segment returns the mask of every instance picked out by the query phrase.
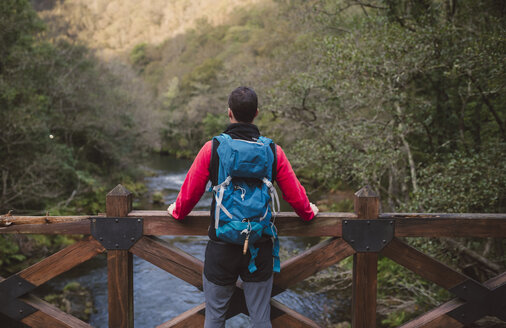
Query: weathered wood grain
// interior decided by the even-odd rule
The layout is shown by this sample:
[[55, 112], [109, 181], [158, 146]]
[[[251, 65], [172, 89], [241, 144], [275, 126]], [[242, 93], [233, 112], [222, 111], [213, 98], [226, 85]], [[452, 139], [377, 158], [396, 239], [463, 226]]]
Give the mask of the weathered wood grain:
[[[376, 327], [376, 310], [377, 288], [377, 269], [378, 253], [356, 253], [353, 257], [352, 299], [352, 328], [372, 328]], [[368, 186], [366, 186], [354, 194], [354, 209], [358, 219], [377, 219], [379, 214], [379, 196]]]
[[396, 220], [395, 229], [395, 235], [399, 237], [496, 237], [506, 237], [506, 214], [490, 214], [468, 213], [455, 214], [441, 213], [385, 213], [378, 216], [382, 219]]
[[158, 238], [143, 236], [130, 250], [130, 252], [143, 259], [148, 261], [162, 269], [185, 281], [201, 290], [203, 288], [202, 284], [203, 262], [196, 258], [175, 247], [170, 246], [164, 241]]
[[284, 328], [288, 327], [293, 328], [306, 328], [310, 327], [315, 328], [321, 327], [317, 323], [295, 311], [281, 303], [273, 299], [271, 301], [271, 320], [273, 328]]
[[[396, 237], [506, 237], [506, 214], [481, 214], [401, 213], [387, 213], [379, 215], [380, 219], [390, 219], [395, 220]], [[90, 234], [89, 216], [63, 217], [47, 216], [33, 217], [4, 216], [4, 222], [13, 222], [4, 226], [0, 226], [0, 234], [9, 233], [72, 234]], [[142, 217], [146, 220], [144, 224], [145, 235], [206, 235], [209, 222], [209, 212], [203, 211], [192, 212], [182, 221], [173, 220], [165, 211], [131, 211], [128, 216]], [[301, 220], [293, 212], [281, 212], [275, 222], [281, 236], [341, 236], [341, 224], [343, 220], [350, 220], [358, 218], [354, 213], [320, 213], [313, 221], [305, 222]], [[13, 223], [20, 218], [20, 223]]]
[[[458, 328], [463, 327], [462, 324], [446, 314], [464, 304], [459, 298], [455, 298], [424, 314], [403, 325], [398, 328], [437, 328], [441, 327]], [[505, 272], [497, 276], [488, 280], [484, 284], [487, 288], [493, 289], [506, 283], [506, 272]]]
[[112, 190], [106, 195], [106, 210], [107, 216], [112, 217], [126, 217], [132, 209], [132, 195], [126, 188], [119, 184]]
[[[134, 310], [133, 287], [133, 255], [127, 250], [108, 250], [107, 256], [108, 270], [108, 301], [109, 323], [109, 328], [134, 328]], [[107, 217], [126, 217], [131, 210], [132, 206], [132, 194], [121, 185], [119, 185], [106, 195], [106, 213]]]
[[0, 227], [5, 227], [13, 225], [36, 224], [48, 224], [67, 223], [86, 220], [90, 216], [7, 216], [3, 215], [5, 216], [0, 216]]
[[[166, 211], [131, 211], [128, 216], [137, 217], [142, 217], [144, 220], [144, 235], [207, 235], [210, 221], [209, 212], [205, 211], [198, 211], [192, 212], [183, 220], [174, 220]], [[295, 213], [287, 212], [283, 212], [277, 216], [275, 222], [279, 235], [283, 236], [342, 236], [341, 222], [346, 219], [352, 219], [357, 217], [352, 213], [321, 213], [313, 220], [309, 222], [302, 221]]]
[[90, 237], [85, 240], [77, 242], [33, 265], [25, 269], [19, 273], [19, 276], [36, 286], [38, 286], [84, 262], [105, 251], [105, 250], [99, 242]]
[[30, 224], [10, 225], [6, 227], [0, 227], [0, 234], [49, 234], [53, 235], [58, 234], [90, 234], [90, 222], [86, 217], [85, 219], [77, 220], [70, 222], [60, 222], [46, 223]]
[[415, 249], [407, 244], [396, 238], [393, 238], [391, 242], [381, 251], [381, 254], [386, 256], [422, 277], [431, 281], [446, 289], [449, 289], [465, 281], [469, 278], [444, 264]]
[[205, 312], [205, 302], [199, 305], [162, 324], [156, 327], [159, 328], [188, 328], [203, 327], [205, 318], [204, 314]]
[[353, 270], [352, 295], [352, 327], [357, 328], [372, 328], [376, 326], [376, 309], [377, 287], [377, 265], [378, 253], [357, 253], [354, 255]]
[[445, 314], [457, 308], [464, 303], [460, 300], [454, 299], [436, 308], [401, 326], [400, 328], [416, 328], [427, 327], [425, 328], [445, 327], [452, 328], [463, 327], [463, 325], [459, 322]]
[[133, 321], [134, 317], [133, 306], [133, 263], [132, 254], [125, 250], [109, 250], [107, 254], [108, 276], [108, 297], [109, 327], [112, 328], [133, 328]]
[[355, 252], [352, 247], [348, 245], [345, 241], [339, 238], [332, 238], [318, 244], [296, 256], [282, 263], [280, 273], [275, 275], [274, 280], [274, 290], [276, 294], [330, 266], [337, 263], [343, 259], [354, 254]]
[[91, 328], [92, 326], [71, 315], [64, 312], [54, 306], [30, 295], [28, 295], [21, 298], [21, 300], [39, 310], [21, 320], [21, 322], [31, 327], [38, 328], [45, 328], [49, 327], [54, 328]]

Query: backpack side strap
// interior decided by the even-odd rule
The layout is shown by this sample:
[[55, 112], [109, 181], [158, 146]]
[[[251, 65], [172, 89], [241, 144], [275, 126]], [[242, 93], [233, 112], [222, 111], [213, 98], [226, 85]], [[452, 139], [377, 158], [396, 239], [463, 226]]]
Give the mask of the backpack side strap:
[[219, 225], [220, 210], [224, 210], [223, 211], [231, 220], [233, 217], [228, 210], [224, 207], [222, 203], [225, 190], [228, 186], [232, 180], [232, 177], [228, 176], [224, 182], [212, 188], [214, 192], [215, 190], [216, 209], [215, 214], [215, 229], [218, 229]]

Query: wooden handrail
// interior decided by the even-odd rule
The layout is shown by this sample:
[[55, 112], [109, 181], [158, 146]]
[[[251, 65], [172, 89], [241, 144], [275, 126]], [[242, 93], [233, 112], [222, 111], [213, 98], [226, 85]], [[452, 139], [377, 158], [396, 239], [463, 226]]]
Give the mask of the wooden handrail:
[[[375, 327], [376, 317], [377, 260], [379, 254], [390, 258], [399, 264], [459, 296], [459, 288], [473, 287], [498, 299], [497, 295], [505, 291], [506, 271], [482, 284], [422, 253], [402, 241], [399, 237], [506, 237], [506, 214], [460, 213], [378, 213], [379, 198], [367, 187], [355, 194], [355, 212], [339, 213], [320, 213], [312, 222], [303, 222], [294, 212], [282, 212], [275, 218], [279, 236], [298, 236], [331, 237], [283, 263], [281, 272], [274, 277], [273, 296], [349, 256], [354, 256], [353, 280], [352, 323], [353, 328]], [[13, 277], [36, 287], [100, 253], [108, 252], [109, 327], [133, 327], [133, 284], [132, 253], [202, 290], [203, 262], [154, 236], [167, 235], [206, 235], [211, 220], [208, 211], [193, 211], [182, 221], [174, 220], [164, 211], [131, 210], [132, 196], [124, 187], [118, 186], [106, 196], [107, 213], [98, 216], [143, 218], [143, 235], [128, 249], [109, 249], [91, 236], [82, 241], [70, 246], [9, 278]], [[93, 216], [21, 216], [1, 215], [0, 220], [0, 234], [79, 234], [90, 235]], [[373, 220], [381, 225], [387, 225], [394, 228], [392, 241], [383, 240], [384, 249], [367, 252], [354, 247], [353, 240], [343, 238], [343, 226], [355, 221], [366, 223]], [[0, 286], [0, 298], [7, 289], [7, 296], [16, 302], [23, 302], [32, 306], [35, 312], [20, 321], [34, 327], [43, 327], [45, 322], [68, 323], [68, 327], [84, 327], [88, 325], [43, 303], [33, 301], [31, 296], [16, 297], [12, 284]], [[463, 322], [454, 315], [473, 307], [477, 299], [451, 300], [402, 327], [430, 327], [434, 326], [461, 327]], [[274, 300], [271, 302], [273, 327], [292, 325], [300, 327], [318, 327], [316, 323]], [[183, 327], [201, 325], [205, 311], [204, 303], [159, 326], [161, 327]], [[234, 304], [228, 312], [227, 318], [247, 311], [243, 298], [242, 286], [238, 283], [234, 296]], [[488, 313], [504, 319], [500, 314]]]
[[[457, 214], [439, 213], [384, 213], [379, 215], [379, 219], [395, 220], [395, 236], [400, 237], [497, 237], [502, 238], [506, 237], [506, 214], [461, 213]], [[68, 217], [48, 216], [0, 216], [0, 234], [12, 233], [25, 234], [90, 234], [90, 227], [89, 220], [93, 216], [72, 216]], [[322, 212], [312, 222], [303, 222], [294, 212], [281, 212], [276, 219], [276, 225], [281, 236], [342, 237], [341, 223], [345, 220], [352, 220], [357, 219], [356, 213]], [[208, 211], [193, 211], [182, 221], [173, 220], [165, 211], [155, 211], [135, 210], [128, 213], [128, 217], [140, 217], [144, 219], [144, 235], [206, 235], [210, 220]]]

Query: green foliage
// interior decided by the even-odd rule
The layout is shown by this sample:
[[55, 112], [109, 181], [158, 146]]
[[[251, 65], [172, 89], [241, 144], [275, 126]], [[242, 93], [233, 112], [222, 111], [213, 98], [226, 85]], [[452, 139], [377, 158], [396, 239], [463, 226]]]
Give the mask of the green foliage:
[[19, 246], [12, 241], [12, 235], [0, 235], [0, 248], [2, 251], [0, 254], [0, 267], [7, 266], [11, 265], [11, 264], [16, 262], [20, 262], [26, 259], [26, 255], [19, 254]]
[[216, 81], [218, 72], [222, 69], [223, 64], [220, 59], [212, 58], [208, 58], [201, 64], [197, 66], [189, 73], [184, 76], [182, 80], [182, 89], [188, 91], [193, 94], [197, 94], [208, 91], [211, 84]]
[[142, 67], [146, 66], [149, 62], [149, 60], [146, 54], [147, 43], [142, 43], [135, 46], [130, 53], [130, 61], [133, 65], [138, 67]]
[[388, 314], [387, 318], [382, 320], [381, 321], [382, 324], [388, 327], [397, 327], [399, 326], [406, 321], [406, 312], [403, 311], [399, 313], [395, 312]]
[[227, 117], [224, 115], [207, 113], [205, 117], [202, 122], [203, 123], [204, 133], [206, 137], [207, 138], [211, 138], [219, 134], [223, 131], [225, 130], [227, 123]]
[[431, 212], [467, 213], [472, 212], [506, 212], [506, 163], [503, 158], [506, 153], [505, 143], [486, 145], [480, 153], [469, 154], [461, 152], [456, 152], [441, 158], [436, 162], [420, 170], [419, 190], [413, 194], [412, 200], [406, 210], [420, 210]]
[[80, 289], [81, 287], [80, 283], [78, 282], [73, 281], [68, 283], [64, 286], [63, 291], [76, 291]]
[[[146, 148], [155, 146], [158, 122], [157, 115], [149, 104], [149, 91], [143, 90], [141, 82], [122, 67], [113, 64], [103, 65], [84, 47], [69, 44], [63, 41], [46, 42], [37, 33], [41, 31], [42, 25], [27, 1], [4, 1], [0, 6], [2, 53], [0, 60], [0, 118], [2, 124], [2, 133], [0, 137], [0, 213], [11, 209], [22, 210], [26, 209], [43, 211], [48, 208], [55, 213], [70, 212], [74, 210], [98, 212], [104, 210], [103, 201], [107, 180], [125, 168], [129, 161], [127, 156], [139, 156]], [[100, 193], [101, 200], [94, 199]]]

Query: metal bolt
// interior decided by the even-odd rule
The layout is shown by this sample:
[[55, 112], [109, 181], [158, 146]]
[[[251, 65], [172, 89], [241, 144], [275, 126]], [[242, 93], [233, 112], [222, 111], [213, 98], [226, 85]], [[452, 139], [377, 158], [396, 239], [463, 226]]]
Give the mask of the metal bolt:
[[141, 222], [141, 219], [136, 220], [139, 222]]
[[348, 224], [348, 221], [344, 221], [344, 224]]
[[119, 221], [119, 219], [115, 219], [115, 222], [118, 223]]
[[368, 246], [366, 246], [366, 250], [369, 250], [371, 248]]
[[132, 238], [129, 239], [133, 242], [135, 239], [133, 236]]
[[95, 223], [96, 221], [96, 219], [92, 219], [92, 222]]
[[382, 240], [382, 241], [385, 245], [386, 241], [386, 240]]
[[119, 248], [119, 244], [115, 244], [115, 247], [118, 248]]
[[356, 241], [352, 240], [351, 239], [351, 243], [354, 243]]
[[23, 313], [23, 309], [19, 309], [19, 313]]
[[103, 237], [99, 237], [99, 240], [102, 241], [103, 241]]
[[388, 222], [392, 225], [393, 223], [393, 221]]
[[467, 289], [467, 285], [466, 287], [464, 284], [463, 289]]
[[370, 221], [367, 221], [367, 224], [370, 225]]
[[18, 286], [21, 286], [23, 284], [20, 282], [18, 282]]

